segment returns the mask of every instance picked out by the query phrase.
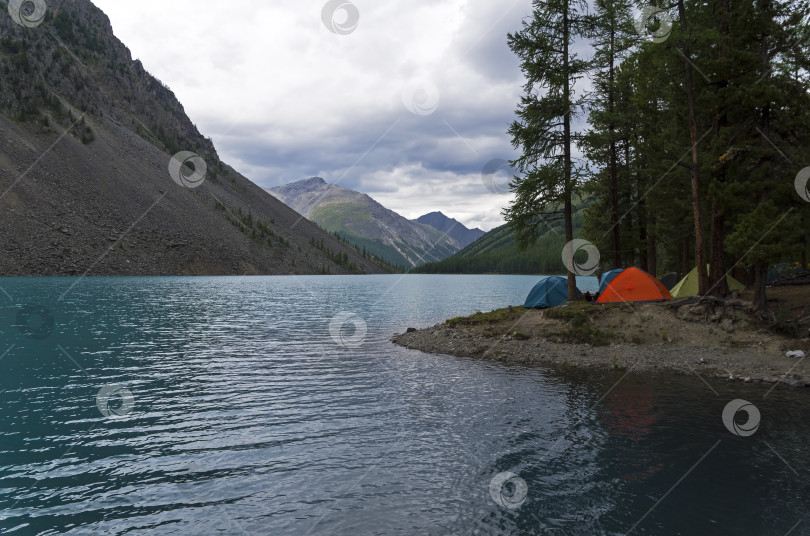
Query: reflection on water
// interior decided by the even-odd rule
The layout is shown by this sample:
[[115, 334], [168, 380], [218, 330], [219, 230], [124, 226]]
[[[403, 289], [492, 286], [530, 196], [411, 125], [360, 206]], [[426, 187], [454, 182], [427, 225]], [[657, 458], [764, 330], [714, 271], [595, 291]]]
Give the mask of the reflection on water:
[[[617, 467], [626, 467], [626, 473], [620, 477], [625, 480], [644, 480], [663, 469], [658, 465], [639, 465], [640, 450], [653, 432], [661, 414], [656, 408], [652, 383], [622, 382], [604, 398], [597, 408], [597, 414], [606, 431], [615, 442], [614, 459]], [[644, 460], [654, 459], [649, 453], [645, 453]]]
[[[810, 426], [807, 393], [779, 388], [765, 399], [762, 387], [712, 382], [714, 392], [696, 377], [640, 377], [617, 372], [558, 371], [423, 354], [391, 345], [391, 334], [463, 314], [521, 302], [537, 278], [492, 276], [371, 276], [367, 277], [213, 278], [104, 278], [83, 280], [64, 300], [57, 300], [73, 279], [1, 280], [0, 341], [0, 532], [15, 534], [620, 534], [779, 534], [810, 534], [807, 439]], [[750, 437], [733, 436], [720, 419], [727, 402], [737, 399], [753, 401], [761, 412], [761, 427]], [[495, 503], [490, 492], [494, 476], [509, 472], [526, 482], [525, 497], [519, 507]], [[53, 330], [39, 339], [17, 327], [19, 310], [28, 303], [43, 306], [54, 316]], [[341, 312], [352, 313], [366, 324], [366, 335], [357, 348], [335, 341], [329, 323]], [[519, 489], [513, 479], [503, 491], [508, 499]]]

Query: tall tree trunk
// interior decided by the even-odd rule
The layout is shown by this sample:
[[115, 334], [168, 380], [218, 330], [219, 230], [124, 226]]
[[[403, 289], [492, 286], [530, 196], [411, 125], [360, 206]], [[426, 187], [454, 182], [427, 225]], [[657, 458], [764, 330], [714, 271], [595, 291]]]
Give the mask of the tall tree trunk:
[[[767, 273], [767, 264], [761, 263], [755, 263], [755, 289], [753, 301], [753, 306], [757, 312], [765, 312], [767, 309], [767, 298], [766, 294], [765, 281]], [[760, 143], [765, 150], [769, 147], [770, 121], [770, 104], [766, 103], [761, 111], [760, 130]], [[767, 34], [762, 37], [760, 44], [760, 54], [761, 66], [764, 78], [763, 83], [767, 83], [770, 71], [770, 66]], [[770, 197], [770, 189], [767, 183], [770, 182], [766, 176], [766, 186], [762, 189], [761, 202], [767, 202]], [[769, 9], [769, 0], [758, 0], [758, 6], [765, 14]]]
[[[630, 247], [625, 246], [627, 251], [626, 260], [624, 266], [636, 266], [636, 248], [635, 244], [636, 240], [631, 240]], [[635, 237], [635, 231], [633, 222], [633, 218], [628, 216], [625, 220], [627, 229], [627, 235], [632, 239]], [[629, 191], [624, 199], [626, 206], [630, 206], [632, 202], [629, 196]]]
[[655, 216], [652, 211], [648, 211], [647, 216], [647, 260], [648, 270], [652, 275], [657, 276], [657, 263], [656, 240], [655, 226], [656, 222]]
[[610, 139], [609, 155], [610, 193], [610, 213], [612, 229], [613, 269], [621, 268], [621, 250], [619, 222], [619, 203], [617, 159], [617, 146], [614, 120], [615, 102], [615, 30], [612, 19], [610, 33], [609, 58], [609, 77], [608, 100], [610, 122], [608, 126]]
[[646, 246], [648, 239], [648, 234], [647, 227], [648, 219], [646, 215], [646, 208], [640, 205], [644, 202], [643, 201], [639, 203], [639, 251], [638, 255], [640, 268], [645, 271], [650, 272], [648, 264], [648, 257], [646, 253]]
[[724, 217], [720, 211], [719, 201], [715, 198], [712, 203], [711, 240], [710, 265], [709, 273], [711, 280], [711, 294], [718, 297], [726, 296], [729, 292], [727, 282], [723, 256], [724, 252], [723, 243], [725, 238], [724, 221]]
[[[564, 118], [564, 208], [564, 213], [566, 240], [569, 244], [573, 239], [572, 204], [572, 172], [571, 149], [571, 119], [570, 96], [571, 90], [569, 50], [570, 29], [569, 12], [569, 5], [566, 1], [563, 16], [563, 72], [566, 78], [565, 82], [563, 99], [566, 107]], [[568, 270], [568, 298], [570, 302], [577, 299], [576, 275]]]
[[690, 37], [684, 4], [684, 0], [678, 0], [679, 17], [682, 30], [685, 35], [684, 46], [685, 82], [687, 97], [692, 160], [690, 170], [692, 190], [692, 197], [695, 231], [695, 259], [698, 277], [699, 294], [704, 296], [709, 287], [706, 267], [700, 194], [699, 166], [695, 95], [691, 61], [691, 48], [689, 44]]
[[649, 259], [647, 252], [649, 236], [648, 222], [649, 224], [648, 210], [646, 205], [646, 201], [642, 194], [642, 181], [639, 174], [635, 187], [640, 197], [638, 204], [638, 212], [639, 236], [638, 245], [639, 253], [638, 255], [640, 267], [643, 270], [654, 274], [654, 264], [650, 270]]
[[753, 307], [758, 312], [765, 312], [767, 309], [766, 284], [767, 272], [767, 265], [763, 263], [754, 263], [754, 284]]
[[[715, 190], [711, 202], [710, 263], [709, 277], [710, 293], [718, 298], [728, 295], [729, 291], [725, 274], [724, 257], [725, 223], [722, 211], [721, 200]], [[727, 43], [729, 31], [728, 17], [729, 13], [729, 0], [720, 0], [720, 7], [721, 13], [719, 27], [721, 38], [718, 50], [719, 62], [723, 77], [718, 83], [718, 89], [721, 91], [729, 85], [725, 77], [726, 70], [725, 65], [727, 57]], [[721, 99], [715, 129], [715, 135], [720, 139], [723, 129], [728, 128], [726, 105]], [[725, 166], [721, 163], [717, 168], [715, 179], [718, 183], [723, 183], [725, 179]]]

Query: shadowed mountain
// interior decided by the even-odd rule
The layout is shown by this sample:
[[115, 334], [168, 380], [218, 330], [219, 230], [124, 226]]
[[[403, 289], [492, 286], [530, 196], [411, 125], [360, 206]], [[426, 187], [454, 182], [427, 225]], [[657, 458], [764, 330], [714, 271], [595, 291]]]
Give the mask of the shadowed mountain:
[[454, 219], [448, 217], [441, 212], [433, 212], [415, 219], [416, 222], [428, 225], [448, 235], [454, 239], [460, 244], [462, 248], [471, 244], [487, 233], [479, 228], [469, 229], [461, 223]]
[[[383, 268], [308, 222], [219, 159], [214, 144], [197, 130], [170, 89], [149, 74], [114, 35], [108, 17], [88, 0], [49, 0], [43, 20], [23, 26], [10, 17], [7, 3], [0, 1], [0, 174], [0, 275], [113, 275], [346, 273], [381, 272]], [[200, 156], [194, 167], [175, 167], [175, 182], [169, 169], [171, 157], [183, 150]], [[195, 188], [184, 187], [196, 171], [206, 176]]]
[[443, 259], [459, 250], [461, 246], [455, 239], [430, 226], [406, 219], [392, 210], [386, 208], [367, 195], [335, 185], [326, 183], [322, 178], [315, 177], [267, 190], [272, 194], [305, 217], [328, 231], [335, 233], [357, 247], [390, 263], [407, 268]]

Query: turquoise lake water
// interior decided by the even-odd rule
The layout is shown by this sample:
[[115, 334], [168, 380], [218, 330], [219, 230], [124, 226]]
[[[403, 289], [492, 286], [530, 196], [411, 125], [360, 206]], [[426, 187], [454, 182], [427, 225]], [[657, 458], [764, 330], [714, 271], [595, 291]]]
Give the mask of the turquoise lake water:
[[[810, 535], [810, 405], [805, 391], [728, 383], [691, 376], [642, 378], [618, 371], [588, 374], [424, 354], [391, 345], [390, 337], [410, 327], [427, 327], [450, 317], [522, 303], [537, 277], [390, 275], [349, 277], [153, 278], [0, 278], [0, 534], [205, 535], [523, 534]], [[735, 400], [745, 400], [758, 410], [759, 428], [745, 427], [745, 411], [724, 424], [723, 411]], [[595, 279], [584, 279], [579, 286], [594, 291]]]

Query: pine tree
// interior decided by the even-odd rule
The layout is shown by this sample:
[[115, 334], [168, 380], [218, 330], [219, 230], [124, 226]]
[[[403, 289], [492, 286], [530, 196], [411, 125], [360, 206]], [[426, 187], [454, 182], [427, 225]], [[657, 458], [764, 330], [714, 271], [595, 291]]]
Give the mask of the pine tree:
[[[768, 265], [780, 261], [800, 258], [803, 249], [805, 230], [800, 225], [810, 212], [810, 205], [797, 198], [794, 183], [795, 176], [806, 164], [806, 155], [810, 146], [807, 126], [810, 83], [806, 74], [810, 65], [806, 47], [797, 46], [806, 29], [807, 4], [803, 2], [784, 2], [777, 0], [753, 0], [741, 5], [743, 21], [731, 34], [738, 63], [739, 79], [727, 96], [733, 106], [732, 123], [735, 127], [733, 142], [724, 155], [723, 161], [728, 176], [743, 177], [726, 185], [723, 192], [724, 203], [733, 217], [734, 229], [725, 240], [729, 250], [754, 271], [754, 307], [763, 314], [767, 308], [765, 281]], [[797, 70], [805, 72], [803, 76], [794, 76]]]
[[691, 163], [689, 167], [692, 192], [692, 202], [695, 233], [695, 260], [697, 267], [698, 285], [700, 295], [705, 295], [709, 288], [706, 267], [703, 228], [703, 209], [701, 205], [700, 165], [698, 149], [697, 116], [697, 107], [691, 47], [690, 21], [688, 20], [684, 0], [677, 0], [678, 18], [682, 34], [681, 39], [681, 52], [684, 62], [684, 87], [686, 94], [688, 109], [688, 116], [691, 150]]
[[[573, 241], [572, 200], [578, 186], [581, 169], [573, 160], [572, 153], [580, 134], [572, 131], [572, 120], [583, 104], [583, 97], [575, 95], [574, 86], [588, 71], [588, 62], [581, 59], [572, 51], [575, 40], [586, 35], [589, 23], [585, 10], [587, 5], [581, 0], [533, 0], [533, 14], [524, 22], [521, 31], [508, 35], [508, 45], [521, 61], [521, 68], [526, 78], [523, 96], [516, 112], [518, 118], [509, 129], [513, 146], [522, 153], [512, 164], [522, 176], [514, 177], [510, 187], [517, 197], [503, 213], [514, 231], [519, 246], [524, 247], [535, 242], [539, 234], [552, 221], [562, 218], [565, 223], [566, 242]], [[575, 274], [568, 270], [568, 293], [571, 300], [577, 297]]]
[[589, 122], [593, 128], [585, 138], [591, 161], [604, 166], [605, 173], [611, 241], [611, 256], [613, 268], [619, 268], [622, 264], [622, 259], [619, 198], [619, 161], [620, 141], [618, 132], [628, 110], [618, 107], [620, 97], [617, 76], [618, 65], [638, 38], [633, 27], [630, 4], [624, 0], [596, 0], [589, 33], [595, 52], [591, 67], [596, 70], [593, 78], [594, 88], [589, 106], [590, 110]]

